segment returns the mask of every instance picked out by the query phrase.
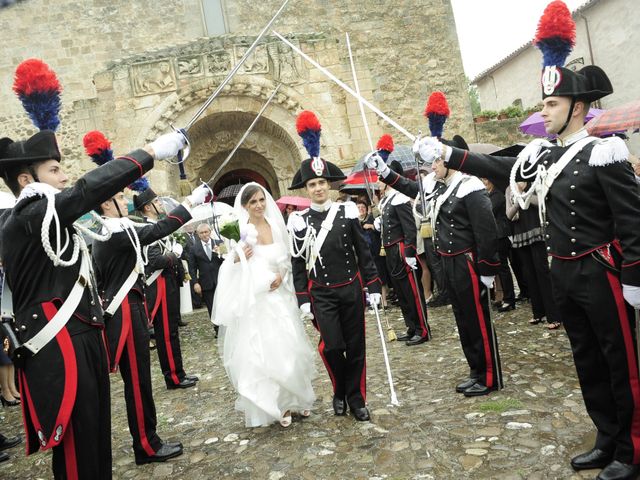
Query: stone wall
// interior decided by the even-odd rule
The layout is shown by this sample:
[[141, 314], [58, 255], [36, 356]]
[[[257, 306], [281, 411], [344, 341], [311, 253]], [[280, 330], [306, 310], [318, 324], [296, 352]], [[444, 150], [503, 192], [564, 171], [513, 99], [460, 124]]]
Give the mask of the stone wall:
[[468, 143], [490, 143], [502, 147], [506, 147], [518, 143], [529, 143], [534, 137], [522, 134], [517, 127], [526, 119], [526, 117], [501, 120], [492, 120], [481, 123], [474, 123], [474, 131], [470, 140], [466, 139]]
[[[124, 153], [176, 125], [182, 127], [237, 60], [280, 5], [282, 0], [252, 1], [248, 0], [224, 1], [230, 34], [216, 37], [204, 37], [200, 0], [134, 0], [28, 0], [0, 11], [0, 27], [5, 38], [17, 39], [5, 47], [6, 54], [0, 58], [0, 130], [18, 139], [34, 132], [11, 89], [13, 73], [18, 63], [28, 57], [40, 57], [56, 71], [64, 87], [61, 144], [73, 178], [91, 165], [82, 153], [81, 135], [92, 129], [102, 129], [112, 141], [116, 153]], [[290, 2], [275, 27], [346, 83], [353, 86], [344, 34], [349, 31], [362, 94], [410, 132], [428, 131], [422, 112], [429, 92], [437, 89], [446, 92], [452, 111], [444, 135], [472, 135], [470, 110], [450, 0], [405, 0], [357, 2], [319, 0], [314, 2]], [[306, 156], [294, 128], [295, 116], [302, 108], [316, 111], [323, 125], [322, 153], [327, 158], [348, 169], [369, 147], [357, 102], [272, 36], [268, 37], [201, 119], [206, 128], [194, 128], [194, 161], [188, 165], [191, 183], [211, 172], [224, 156], [211, 139], [224, 137], [223, 145], [233, 144], [247, 124], [221, 121], [207, 123], [210, 115], [230, 119], [235, 111], [254, 116], [277, 82], [284, 86], [265, 114], [266, 127], [246, 139], [273, 166], [281, 191], [294, 172], [298, 161]], [[176, 168], [162, 163], [151, 175], [154, 187], [163, 192], [177, 191]], [[382, 133], [392, 133], [398, 144], [410, 142], [370, 112], [366, 115], [375, 142]], [[237, 168], [242, 167], [240, 159], [234, 161]], [[208, 149], [198, 152], [198, 145]]]

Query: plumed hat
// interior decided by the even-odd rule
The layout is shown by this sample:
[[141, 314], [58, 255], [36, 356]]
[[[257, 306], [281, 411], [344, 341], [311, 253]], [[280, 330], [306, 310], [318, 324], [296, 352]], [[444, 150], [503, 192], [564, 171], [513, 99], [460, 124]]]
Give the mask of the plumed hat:
[[21, 141], [14, 141], [9, 138], [0, 138], [0, 172], [4, 172], [8, 168], [24, 165], [29, 165], [35, 162], [53, 159], [60, 162], [61, 156], [54, 132], [60, 124], [59, 113], [61, 106], [60, 95], [62, 88], [54, 72], [43, 61], [36, 59], [29, 59], [24, 61], [16, 68], [13, 89], [33, 123], [40, 131], [27, 140]]
[[536, 35], [533, 42], [540, 50], [543, 56], [543, 69], [541, 78], [542, 92], [543, 99], [549, 96], [563, 96], [590, 102], [597, 100], [613, 92], [613, 87], [605, 72], [600, 68], [593, 65], [587, 66], [575, 72], [564, 67], [567, 58], [575, 44], [576, 26], [569, 10], [565, 3], [560, 0], [555, 0], [546, 7], [538, 25]]
[[444, 124], [451, 113], [444, 93], [435, 90], [429, 97], [425, 108], [424, 115], [428, 118], [429, 128], [432, 136], [434, 137], [441, 138], [443, 133]]
[[291, 186], [288, 188], [291, 190], [303, 188], [307, 181], [318, 178], [324, 178], [330, 182], [344, 180], [346, 177], [340, 168], [334, 164], [320, 157], [320, 142], [321, 126], [315, 114], [310, 111], [303, 111], [298, 116], [296, 122], [296, 128], [298, 133], [303, 140], [303, 144], [310, 158], [303, 160], [299, 169], [294, 176]]

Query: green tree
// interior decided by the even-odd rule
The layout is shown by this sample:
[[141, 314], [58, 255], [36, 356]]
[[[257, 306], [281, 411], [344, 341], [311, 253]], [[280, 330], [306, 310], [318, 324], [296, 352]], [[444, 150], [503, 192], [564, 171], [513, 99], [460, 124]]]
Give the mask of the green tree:
[[468, 89], [468, 93], [473, 116], [475, 117], [478, 116], [481, 111], [481, 108], [477, 86], [469, 83], [471, 81], [467, 78]]

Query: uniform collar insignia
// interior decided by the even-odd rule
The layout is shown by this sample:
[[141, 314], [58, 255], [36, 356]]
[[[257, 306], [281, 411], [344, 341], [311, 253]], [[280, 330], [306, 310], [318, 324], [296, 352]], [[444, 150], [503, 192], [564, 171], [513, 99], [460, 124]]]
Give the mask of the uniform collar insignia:
[[321, 212], [328, 211], [331, 206], [333, 202], [331, 200], [327, 200], [325, 203], [321, 204], [311, 203], [310, 208], [318, 212]]
[[583, 128], [563, 139], [557, 137], [556, 145], [562, 147], [567, 147], [571, 145], [579, 140], [588, 136], [588, 131], [584, 128]]

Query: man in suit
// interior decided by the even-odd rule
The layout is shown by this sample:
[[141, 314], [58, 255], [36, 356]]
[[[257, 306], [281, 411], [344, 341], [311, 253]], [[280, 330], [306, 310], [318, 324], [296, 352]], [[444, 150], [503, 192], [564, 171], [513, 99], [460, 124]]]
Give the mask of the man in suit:
[[217, 283], [218, 271], [223, 261], [223, 259], [218, 252], [218, 241], [211, 239], [211, 228], [208, 224], [204, 223], [198, 226], [196, 230], [198, 239], [195, 239], [189, 253], [188, 260], [190, 274], [194, 282], [194, 289], [196, 293], [202, 297], [206, 305], [209, 315], [211, 315], [214, 295]]

